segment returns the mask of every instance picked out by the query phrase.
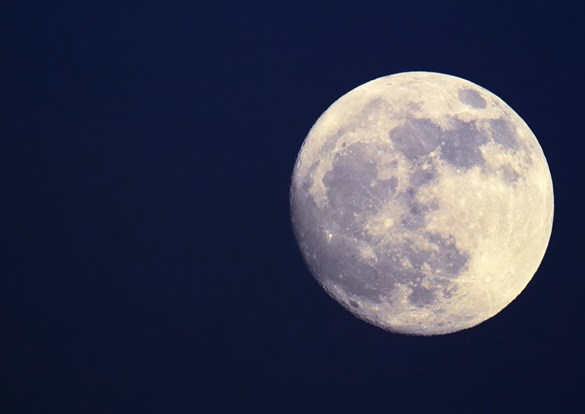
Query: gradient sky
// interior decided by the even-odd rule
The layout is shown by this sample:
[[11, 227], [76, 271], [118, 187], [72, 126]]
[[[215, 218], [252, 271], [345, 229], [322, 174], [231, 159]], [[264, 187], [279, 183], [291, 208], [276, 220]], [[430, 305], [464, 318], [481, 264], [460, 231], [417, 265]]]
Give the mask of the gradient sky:
[[[583, 192], [585, 88], [585, 6], [579, 1], [484, 2], [422, 1], [344, 2], [99, 1], [6, 1], [0, 2], [0, 107], [5, 198], [2, 231], [5, 243], [0, 284], [0, 413], [314, 413], [459, 412], [463, 413], [576, 412], [582, 405], [585, 335], [583, 248], [585, 197]], [[373, 78], [409, 70], [439, 71], [462, 77], [493, 91], [519, 113], [535, 133], [549, 162], [555, 190], [555, 223], [548, 251], [537, 274], [521, 296], [497, 316], [475, 328], [443, 337], [421, 338], [391, 334], [356, 319], [325, 294], [309, 274], [294, 241], [289, 217], [288, 194], [292, 169], [301, 143], [318, 116], [339, 96]]]

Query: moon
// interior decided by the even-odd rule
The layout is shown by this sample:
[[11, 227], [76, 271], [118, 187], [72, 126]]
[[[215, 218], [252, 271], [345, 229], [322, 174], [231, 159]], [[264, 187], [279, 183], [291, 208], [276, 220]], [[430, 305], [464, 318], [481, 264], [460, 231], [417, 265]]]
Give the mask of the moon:
[[290, 193], [291, 219], [300, 250], [311, 272], [326, 292], [356, 316], [374, 325], [393, 332], [414, 335], [437, 335], [455, 332], [475, 326], [497, 314], [516, 298], [532, 279], [544, 256], [552, 230], [554, 204], [552, 180], [544, 154], [535, 136], [519, 115], [497, 96], [472, 82], [450, 75], [428, 72], [407, 72], [375, 79], [352, 90], [333, 103], [316, 122], [303, 143], [294, 168]]

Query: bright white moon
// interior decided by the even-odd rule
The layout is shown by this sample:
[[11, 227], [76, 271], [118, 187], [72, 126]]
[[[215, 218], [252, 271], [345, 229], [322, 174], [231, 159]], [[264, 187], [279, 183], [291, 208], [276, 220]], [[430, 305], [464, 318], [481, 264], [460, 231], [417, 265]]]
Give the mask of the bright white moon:
[[548, 166], [538, 141], [523, 120], [502, 100], [487, 90], [460, 78], [431, 72], [409, 72], [380, 78], [360, 86], [338, 99], [318, 120], [309, 133], [300, 151], [294, 170], [291, 189], [291, 209], [293, 226], [303, 256], [315, 278], [333, 298], [361, 319], [393, 332], [421, 335], [445, 334], [475, 326], [500, 312], [524, 289], [536, 271], [544, 255], [551, 233], [553, 217], [553, 188]]

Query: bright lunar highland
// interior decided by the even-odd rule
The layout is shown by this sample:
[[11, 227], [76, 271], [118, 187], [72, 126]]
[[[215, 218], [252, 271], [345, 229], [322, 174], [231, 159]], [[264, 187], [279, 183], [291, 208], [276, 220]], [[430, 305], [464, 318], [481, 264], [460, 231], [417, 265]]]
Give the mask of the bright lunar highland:
[[549, 168], [539, 143], [527, 125], [504, 101], [482, 87], [457, 77], [429, 72], [408, 72], [380, 78], [359, 86], [333, 103], [317, 121], [304, 141], [294, 169], [290, 197], [293, 228], [303, 256], [315, 278], [332, 297], [361, 319], [393, 332], [418, 335], [446, 334], [472, 327], [497, 314], [519, 295], [534, 275], [544, 255], [551, 233], [553, 217], [553, 189]]

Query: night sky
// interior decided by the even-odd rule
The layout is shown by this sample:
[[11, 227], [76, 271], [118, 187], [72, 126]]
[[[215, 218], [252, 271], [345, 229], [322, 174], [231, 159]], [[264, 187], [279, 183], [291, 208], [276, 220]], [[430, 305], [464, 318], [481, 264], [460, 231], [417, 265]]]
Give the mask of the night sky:
[[[580, 412], [584, 385], [585, 313], [584, 230], [585, 4], [580, 1], [473, 2], [425, 1], [344, 2], [144, 1], [4, 1], [0, 1], [0, 133], [4, 185], [0, 295], [0, 413], [7, 413], [362, 413], [459, 412], [463, 413]], [[497, 316], [472, 329], [441, 337], [410, 337], [390, 333], [361, 322], [326, 295], [309, 273], [294, 240], [289, 213], [289, 186], [296, 155], [312, 124], [335, 99], [361, 84], [378, 77], [414, 69], [442, 72], [469, 79], [501, 97], [524, 119], [539, 140], [549, 163], [555, 190], [555, 218], [552, 237], [542, 265], [524, 292]]]

